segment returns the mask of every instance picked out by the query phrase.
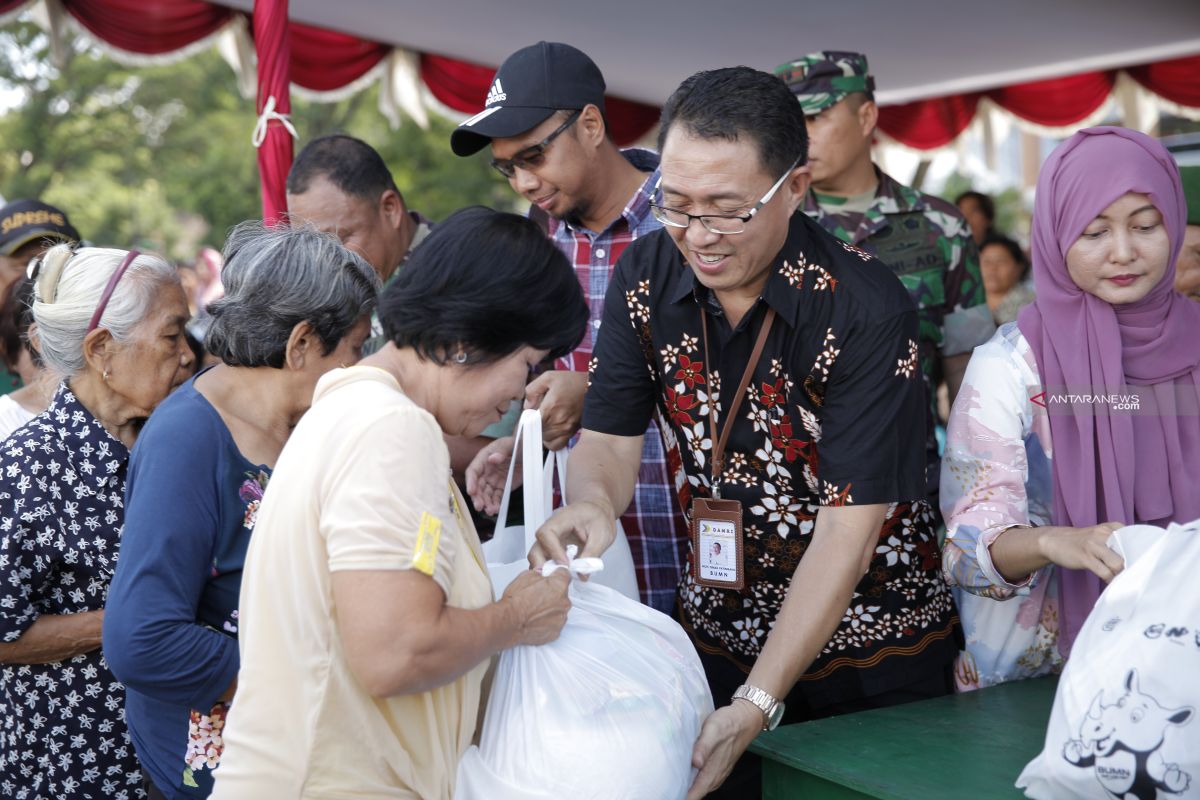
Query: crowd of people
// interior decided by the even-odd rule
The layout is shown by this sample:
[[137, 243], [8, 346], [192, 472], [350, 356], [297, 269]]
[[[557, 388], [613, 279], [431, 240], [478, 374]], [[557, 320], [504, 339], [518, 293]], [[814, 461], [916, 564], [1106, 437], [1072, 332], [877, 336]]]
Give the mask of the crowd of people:
[[[476, 735], [497, 653], [554, 641], [569, 617], [568, 576], [531, 569], [494, 597], [475, 522], [497, 514], [513, 448], [513, 410], [540, 408], [547, 449], [573, 448], [563, 505], [538, 532], [530, 564], [605, 555], [619, 517], [633, 555], [642, 603], [676, 619], [694, 642], [716, 704], [695, 744], [690, 799], [759, 796], [760, 764], [746, 749], [759, 732], [785, 724], [909, 702], [1060, 671], [1085, 616], [1123, 563], [1105, 540], [1121, 524], [1188, 522], [1200, 516], [1200, 294], [1200, 168], [1182, 171], [1152, 137], [1117, 127], [1088, 128], [1063, 141], [1041, 169], [1028, 251], [996, 229], [992, 198], [972, 191], [951, 204], [896, 181], [873, 163], [874, 83], [865, 55], [829, 50], [787, 62], [771, 73], [735, 66], [686, 78], [664, 105], [656, 150], [616, 147], [607, 128], [604, 78], [589, 56], [566, 44], [537, 42], [505, 60], [482, 110], [455, 128], [448, 146], [461, 157], [489, 150], [492, 165], [531, 206], [527, 217], [471, 206], [434, 223], [409, 206], [375, 149], [340, 133], [306, 143], [287, 176], [288, 224], [237, 226], [223, 247], [179, 268], [150, 253], [86, 245], [61, 209], [21, 200], [0, 209], [0, 345], [6, 365], [0, 419], [0, 796], [15, 798], [135, 798], [396, 797], [451, 800], [457, 761]], [[1137, 414], [1070, 398], [1139, 395]], [[952, 404], [941, 446], [938, 387]]]

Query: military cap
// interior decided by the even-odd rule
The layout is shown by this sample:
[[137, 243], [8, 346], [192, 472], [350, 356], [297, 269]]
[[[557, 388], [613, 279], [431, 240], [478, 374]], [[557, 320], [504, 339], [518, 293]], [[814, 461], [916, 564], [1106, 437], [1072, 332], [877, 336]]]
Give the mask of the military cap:
[[811, 54], [779, 66], [774, 71], [788, 86], [797, 97], [805, 114], [810, 115], [816, 114], [854, 92], [863, 92], [872, 98], [874, 90], [874, 81], [868, 70], [867, 58], [863, 54], [844, 51], [823, 51]]

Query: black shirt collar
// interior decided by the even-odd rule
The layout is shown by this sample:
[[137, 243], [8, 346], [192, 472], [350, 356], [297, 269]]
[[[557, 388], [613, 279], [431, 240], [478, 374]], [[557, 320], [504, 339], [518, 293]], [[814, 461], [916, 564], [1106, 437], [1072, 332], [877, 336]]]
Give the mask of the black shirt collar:
[[[816, 240], [809, 228], [813, 223], [803, 211], [797, 210], [791, 218], [787, 240], [775, 258], [761, 297], [784, 321], [793, 326], [797, 323], [802, 292], [794, 288], [785, 274], [785, 267], [802, 269], [816, 257], [814, 244]], [[691, 296], [696, 303], [706, 302], [718, 306], [709, 289], [696, 280], [694, 271], [683, 256], [679, 254], [680, 268], [676, 274], [674, 284], [668, 288], [667, 296], [672, 303], [678, 303]], [[662, 235], [669, 236], [665, 229]]]

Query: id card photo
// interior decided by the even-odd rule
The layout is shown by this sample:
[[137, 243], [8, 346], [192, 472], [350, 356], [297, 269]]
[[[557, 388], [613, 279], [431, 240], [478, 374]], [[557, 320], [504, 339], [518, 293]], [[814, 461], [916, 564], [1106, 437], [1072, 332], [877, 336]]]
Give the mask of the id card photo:
[[736, 556], [735, 544], [736, 528], [732, 521], [699, 519], [699, 577], [703, 580], [719, 581], [732, 583], [737, 581]]

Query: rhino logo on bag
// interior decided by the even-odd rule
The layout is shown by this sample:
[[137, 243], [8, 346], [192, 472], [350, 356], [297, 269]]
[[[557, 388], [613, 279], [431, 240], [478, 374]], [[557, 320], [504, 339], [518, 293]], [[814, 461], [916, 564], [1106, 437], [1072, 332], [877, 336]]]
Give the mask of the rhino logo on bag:
[[1187, 791], [1192, 777], [1177, 764], [1167, 763], [1159, 751], [1170, 726], [1187, 724], [1195, 714], [1192, 707], [1169, 709], [1164, 707], [1153, 697], [1139, 691], [1137, 670], [1130, 670], [1125, 679], [1124, 692], [1114, 704], [1103, 704], [1103, 690], [1097, 693], [1080, 727], [1079, 738], [1068, 740], [1062, 754], [1068, 763], [1082, 768], [1092, 767], [1099, 782], [1110, 797], [1119, 800], [1156, 800], [1159, 791], [1177, 795]]

